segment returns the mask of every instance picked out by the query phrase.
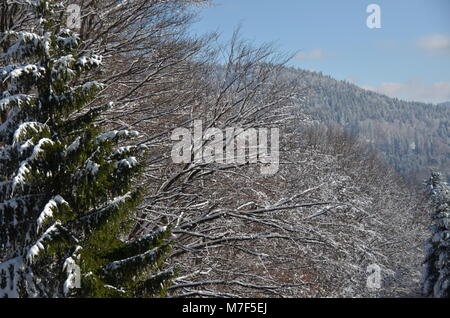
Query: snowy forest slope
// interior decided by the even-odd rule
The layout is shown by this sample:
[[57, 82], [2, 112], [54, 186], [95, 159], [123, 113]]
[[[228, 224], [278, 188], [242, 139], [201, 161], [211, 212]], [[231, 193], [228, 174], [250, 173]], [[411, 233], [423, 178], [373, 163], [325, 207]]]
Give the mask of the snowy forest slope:
[[304, 86], [308, 88], [309, 96], [305, 110], [314, 119], [327, 124], [338, 124], [351, 133], [359, 135], [362, 139], [384, 154], [387, 161], [391, 164], [408, 179], [417, 184], [427, 177], [430, 169], [442, 171], [446, 179], [450, 181], [450, 109], [446, 103], [437, 105], [405, 101], [383, 95], [364, 89], [345, 81], [339, 81], [320, 73], [289, 68], [287, 72], [292, 76], [298, 76], [302, 81]]

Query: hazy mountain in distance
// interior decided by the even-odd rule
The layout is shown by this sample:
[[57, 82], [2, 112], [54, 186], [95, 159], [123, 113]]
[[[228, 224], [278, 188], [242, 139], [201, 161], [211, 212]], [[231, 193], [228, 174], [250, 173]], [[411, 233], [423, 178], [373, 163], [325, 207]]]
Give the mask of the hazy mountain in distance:
[[345, 81], [339, 81], [317, 72], [288, 68], [287, 75], [297, 77], [308, 92], [308, 99], [305, 112], [309, 114], [314, 119], [327, 124], [339, 124], [353, 133], [357, 133], [361, 138], [383, 153], [388, 161], [407, 178], [417, 183], [425, 179], [431, 169], [440, 170], [450, 182], [450, 111], [449, 102], [438, 105], [415, 102], [409, 102], [393, 98], [364, 89]]

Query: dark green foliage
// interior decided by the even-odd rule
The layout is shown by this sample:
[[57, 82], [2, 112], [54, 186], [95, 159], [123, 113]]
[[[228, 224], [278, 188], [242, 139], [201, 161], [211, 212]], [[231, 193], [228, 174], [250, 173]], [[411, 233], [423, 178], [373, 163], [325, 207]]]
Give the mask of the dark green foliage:
[[141, 160], [146, 148], [125, 144], [128, 139], [138, 137], [138, 132], [121, 130], [104, 133], [95, 123], [99, 116], [113, 104], [87, 107], [104, 84], [89, 80], [101, 71], [102, 57], [88, 52], [79, 52], [80, 40], [72, 31], [61, 28], [56, 17], [65, 11], [56, 1], [38, 1], [28, 4], [28, 10], [36, 16], [35, 32], [7, 31], [1, 35], [2, 47], [6, 47], [0, 70], [1, 84], [0, 119], [0, 296], [13, 297], [140, 297], [163, 296], [175, 270], [169, 269], [161, 272], [164, 257], [171, 247], [167, 240], [171, 229], [159, 229], [137, 241], [124, 241], [132, 225], [134, 212], [141, 199], [141, 190], [133, 183], [142, 170]]
[[430, 198], [430, 205], [431, 211], [430, 215], [432, 219], [431, 236], [427, 241], [425, 252], [424, 268], [422, 276], [422, 291], [425, 296], [440, 298], [450, 298], [450, 264], [449, 260], [450, 256], [450, 189], [447, 183], [443, 182], [439, 173], [433, 173], [427, 183], [427, 191]]

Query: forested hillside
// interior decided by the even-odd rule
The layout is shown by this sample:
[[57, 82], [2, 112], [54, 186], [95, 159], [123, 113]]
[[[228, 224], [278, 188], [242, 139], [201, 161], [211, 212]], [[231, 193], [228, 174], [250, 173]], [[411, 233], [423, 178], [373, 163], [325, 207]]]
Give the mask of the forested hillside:
[[[192, 37], [187, 30], [195, 15], [193, 9], [206, 1], [198, 0], [77, 2], [85, 12], [81, 26], [75, 30], [66, 29], [67, 1], [44, 0], [7, 3], [0, 7], [0, 169], [0, 297], [397, 297], [415, 295], [419, 288], [423, 240], [427, 237], [425, 199], [402, 179], [373, 148], [380, 148], [403, 171], [421, 171], [432, 165], [448, 172], [448, 108], [394, 100], [315, 73], [285, 68], [286, 61], [269, 45], [256, 46], [235, 35], [223, 46], [215, 36]], [[194, 136], [183, 149], [176, 148], [180, 130]], [[367, 284], [371, 268], [379, 271], [378, 285]], [[257, 131], [259, 136], [239, 142], [244, 134]], [[210, 153], [226, 155], [226, 160], [210, 160]], [[261, 173], [273, 163], [278, 166], [272, 174]], [[339, 124], [362, 136], [348, 134]], [[182, 151], [186, 161], [174, 160]], [[209, 136], [206, 128], [216, 131]]]
[[410, 102], [388, 97], [362, 88], [345, 81], [339, 81], [320, 73], [302, 70], [288, 69], [289, 75], [301, 78], [302, 84], [308, 89], [308, 98], [305, 111], [314, 119], [329, 124], [337, 124], [344, 127], [351, 133], [356, 134], [384, 154], [387, 161], [412, 182], [419, 183], [426, 177], [432, 168], [441, 171], [449, 181], [450, 179], [450, 108], [446, 103], [438, 105]]

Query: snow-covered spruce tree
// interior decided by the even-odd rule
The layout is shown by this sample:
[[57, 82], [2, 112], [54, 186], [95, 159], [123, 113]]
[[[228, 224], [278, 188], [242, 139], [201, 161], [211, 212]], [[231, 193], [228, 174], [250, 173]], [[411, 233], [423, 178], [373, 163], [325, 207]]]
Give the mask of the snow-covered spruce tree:
[[103, 85], [90, 79], [101, 69], [102, 58], [91, 53], [79, 51], [80, 40], [76, 34], [60, 26], [57, 19], [64, 8], [55, 1], [38, 0], [22, 2], [36, 22], [28, 31], [6, 30], [1, 35], [0, 90], [0, 297], [150, 297], [163, 295], [174, 273], [172, 269], [161, 270], [163, 257], [170, 248], [167, 238], [170, 229], [160, 228], [136, 241], [129, 242], [124, 239], [132, 221], [133, 212], [140, 199], [140, 191], [133, 182], [142, 168], [139, 160], [145, 148], [131, 145], [123, 146], [127, 139], [137, 137], [136, 131], [113, 131], [102, 133], [95, 124], [96, 120], [111, 104], [94, 107], [88, 104]]
[[424, 268], [422, 278], [422, 291], [425, 296], [439, 298], [446, 298], [450, 297], [450, 268], [449, 264], [450, 250], [450, 192], [449, 185], [442, 181], [439, 173], [433, 173], [427, 183], [427, 191], [430, 196], [430, 201], [432, 224], [431, 229], [432, 235], [427, 241], [425, 255]]

